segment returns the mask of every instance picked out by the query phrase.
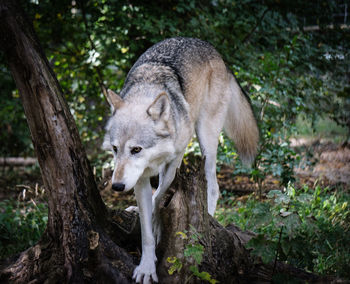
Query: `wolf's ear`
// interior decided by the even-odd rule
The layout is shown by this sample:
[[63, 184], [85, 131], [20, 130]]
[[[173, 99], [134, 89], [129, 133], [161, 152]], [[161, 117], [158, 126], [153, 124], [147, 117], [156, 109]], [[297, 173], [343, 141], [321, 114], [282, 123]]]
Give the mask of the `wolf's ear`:
[[156, 121], [161, 119], [167, 121], [169, 117], [170, 111], [170, 105], [168, 97], [165, 92], [159, 94], [152, 104], [151, 104], [147, 110], [147, 114], [152, 118], [152, 120]]
[[112, 90], [108, 89], [105, 95], [108, 102], [111, 108], [112, 112], [114, 112], [114, 111], [122, 106], [124, 102], [123, 101], [121, 97], [114, 92]]

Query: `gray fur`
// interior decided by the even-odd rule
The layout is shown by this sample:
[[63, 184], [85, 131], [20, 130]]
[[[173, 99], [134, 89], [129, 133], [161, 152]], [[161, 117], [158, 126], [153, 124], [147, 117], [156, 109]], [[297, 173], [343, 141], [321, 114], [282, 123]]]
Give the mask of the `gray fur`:
[[[184, 95], [186, 95], [186, 82], [190, 73], [191, 66], [204, 63], [215, 58], [221, 58], [213, 46], [207, 42], [197, 39], [191, 38], [177, 37], [164, 40], [154, 45], [141, 55], [129, 72], [125, 84], [124, 88], [139, 82], [149, 82], [150, 78], [141, 71], [141, 76], [137, 76], [139, 75], [138, 69], [143, 65], [148, 65], [158, 66], [159, 70], [165, 67], [168, 71], [161, 74], [150, 74], [153, 82], [156, 83], [163, 84], [169, 80], [177, 81]], [[121, 97], [126, 95], [122, 90]]]

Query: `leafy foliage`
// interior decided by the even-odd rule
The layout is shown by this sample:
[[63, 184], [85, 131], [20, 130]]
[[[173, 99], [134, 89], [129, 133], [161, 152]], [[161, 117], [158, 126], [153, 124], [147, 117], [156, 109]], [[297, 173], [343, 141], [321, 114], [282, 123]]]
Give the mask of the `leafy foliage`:
[[42, 203], [36, 203], [32, 200], [29, 202], [21, 204], [16, 202], [16, 200], [5, 200], [0, 202], [0, 258], [6, 257], [23, 250], [35, 244], [40, 238], [46, 226], [47, 220], [47, 206]]
[[268, 263], [278, 259], [317, 273], [326, 274], [333, 274], [343, 277], [350, 277], [348, 269], [350, 262], [350, 250], [348, 244], [350, 240], [350, 218], [349, 203], [350, 197], [347, 193], [332, 192], [327, 188], [322, 188], [316, 184], [314, 189], [305, 186], [300, 189], [295, 189], [291, 183], [285, 191], [273, 190], [269, 192], [265, 202], [259, 202], [252, 197], [244, 205], [240, 202], [232, 202], [233, 209], [222, 208], [217, 211], [217, 218], [222, 224], [235, 223], [245, 230], [249, 229], [257, 233], [257, 236], [248, 242], [247, 247], [253, 248], [253, 254], [260, 256], [264, 262]]
[[183, 266], [182, 262], [176, 257], [168, 257], [167, 260], [168, 263], [172, 264], [170, 268], [168, 270], [169, 275], [173, 275], [175, 271], [180, 272]]

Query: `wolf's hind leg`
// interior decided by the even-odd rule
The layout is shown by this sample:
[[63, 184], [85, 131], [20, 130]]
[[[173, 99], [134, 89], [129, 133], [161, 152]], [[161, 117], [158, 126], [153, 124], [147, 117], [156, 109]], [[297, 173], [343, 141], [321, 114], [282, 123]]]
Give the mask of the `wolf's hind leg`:
[[154, 209], [159, 206], [159, 203], [164, 194], [171, 184], [174, 179], [176, 173], [176, 169], [180, 167], [184, 153], [184, 151], [173, 160], [170, 163], [163, 166], [162, 169], [159, 174], [159, 184], [157, 189], [155, 193], [153, 194], [152, 199], [153, 209]]
[[216, 171], [216, 160], [218, 141], [219, 136], [224, 120], [225, 115], [221, 113], [217, 113], [214, 117], [203, 116], [197, 123], [196, 128], [196, 132], [199, 142], [202, 154], [205, 158], [205, 173], [207, 181], [207, 193], [208, 209], [208, 213], [213, 216], [216, 208], [218, 197], [219, 199], [219, 187], [217, 182]]

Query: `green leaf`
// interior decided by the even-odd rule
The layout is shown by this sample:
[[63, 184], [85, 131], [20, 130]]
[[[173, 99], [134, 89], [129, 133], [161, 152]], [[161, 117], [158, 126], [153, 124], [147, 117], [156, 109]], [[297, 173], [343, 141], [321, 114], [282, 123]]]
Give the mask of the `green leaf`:
[[289, 253], [291, 248], [291, 242], [287, 241], [283, 241], [281, 243], [281, 247], [283, 252], [287, 257]]
[[271, 241], [266, 239], [263, 235], [259, 235], [256, 237], [251, 239], [246, 245], [247, 249], [251, 248], [253, 249], [252, 253], [257, 256], [261, 257], [262, 261], [267, 264], [268, 263], [272, 262], [275, 258], [276, 252], [276, 244]]
[[177, 231], [175, 235], [182, 237], [180, 238], [184, 240], [185, 239], [187, 239], [187, 235], [183, 232], [179, 231], [178, 233]]
[[288, 236], [291, 238], [297, 233], [297, 229], [298, 229], [301, 223], [300, 218], [296, 213], [294, 213], [284, 218], [283, 222], [285, 226], [284, 228]]
[[167, 260], [167, 262], [172, 264], [172, 265], [168, 270], [169, 275], [173, 275], [175, 271], [176, 272], [180, 272], [182, 268], [182, 266], [183, 266], [181, 261], [176, 257], [168, 257]]
[[292, 214], [294, 213], [292, 212], [284, 211], [282, 208], [280, 211], [280, 216], [283, 217], [287, 217]]
[[204, 247], [202, 245], [198, 244], [188, 244], [187, 246], [186, 244], [186, 249], [184, 251], [184, 256], [187, 257], [193, 257], [197, 264], [200, 264], [202, 260], [204, 251]]

